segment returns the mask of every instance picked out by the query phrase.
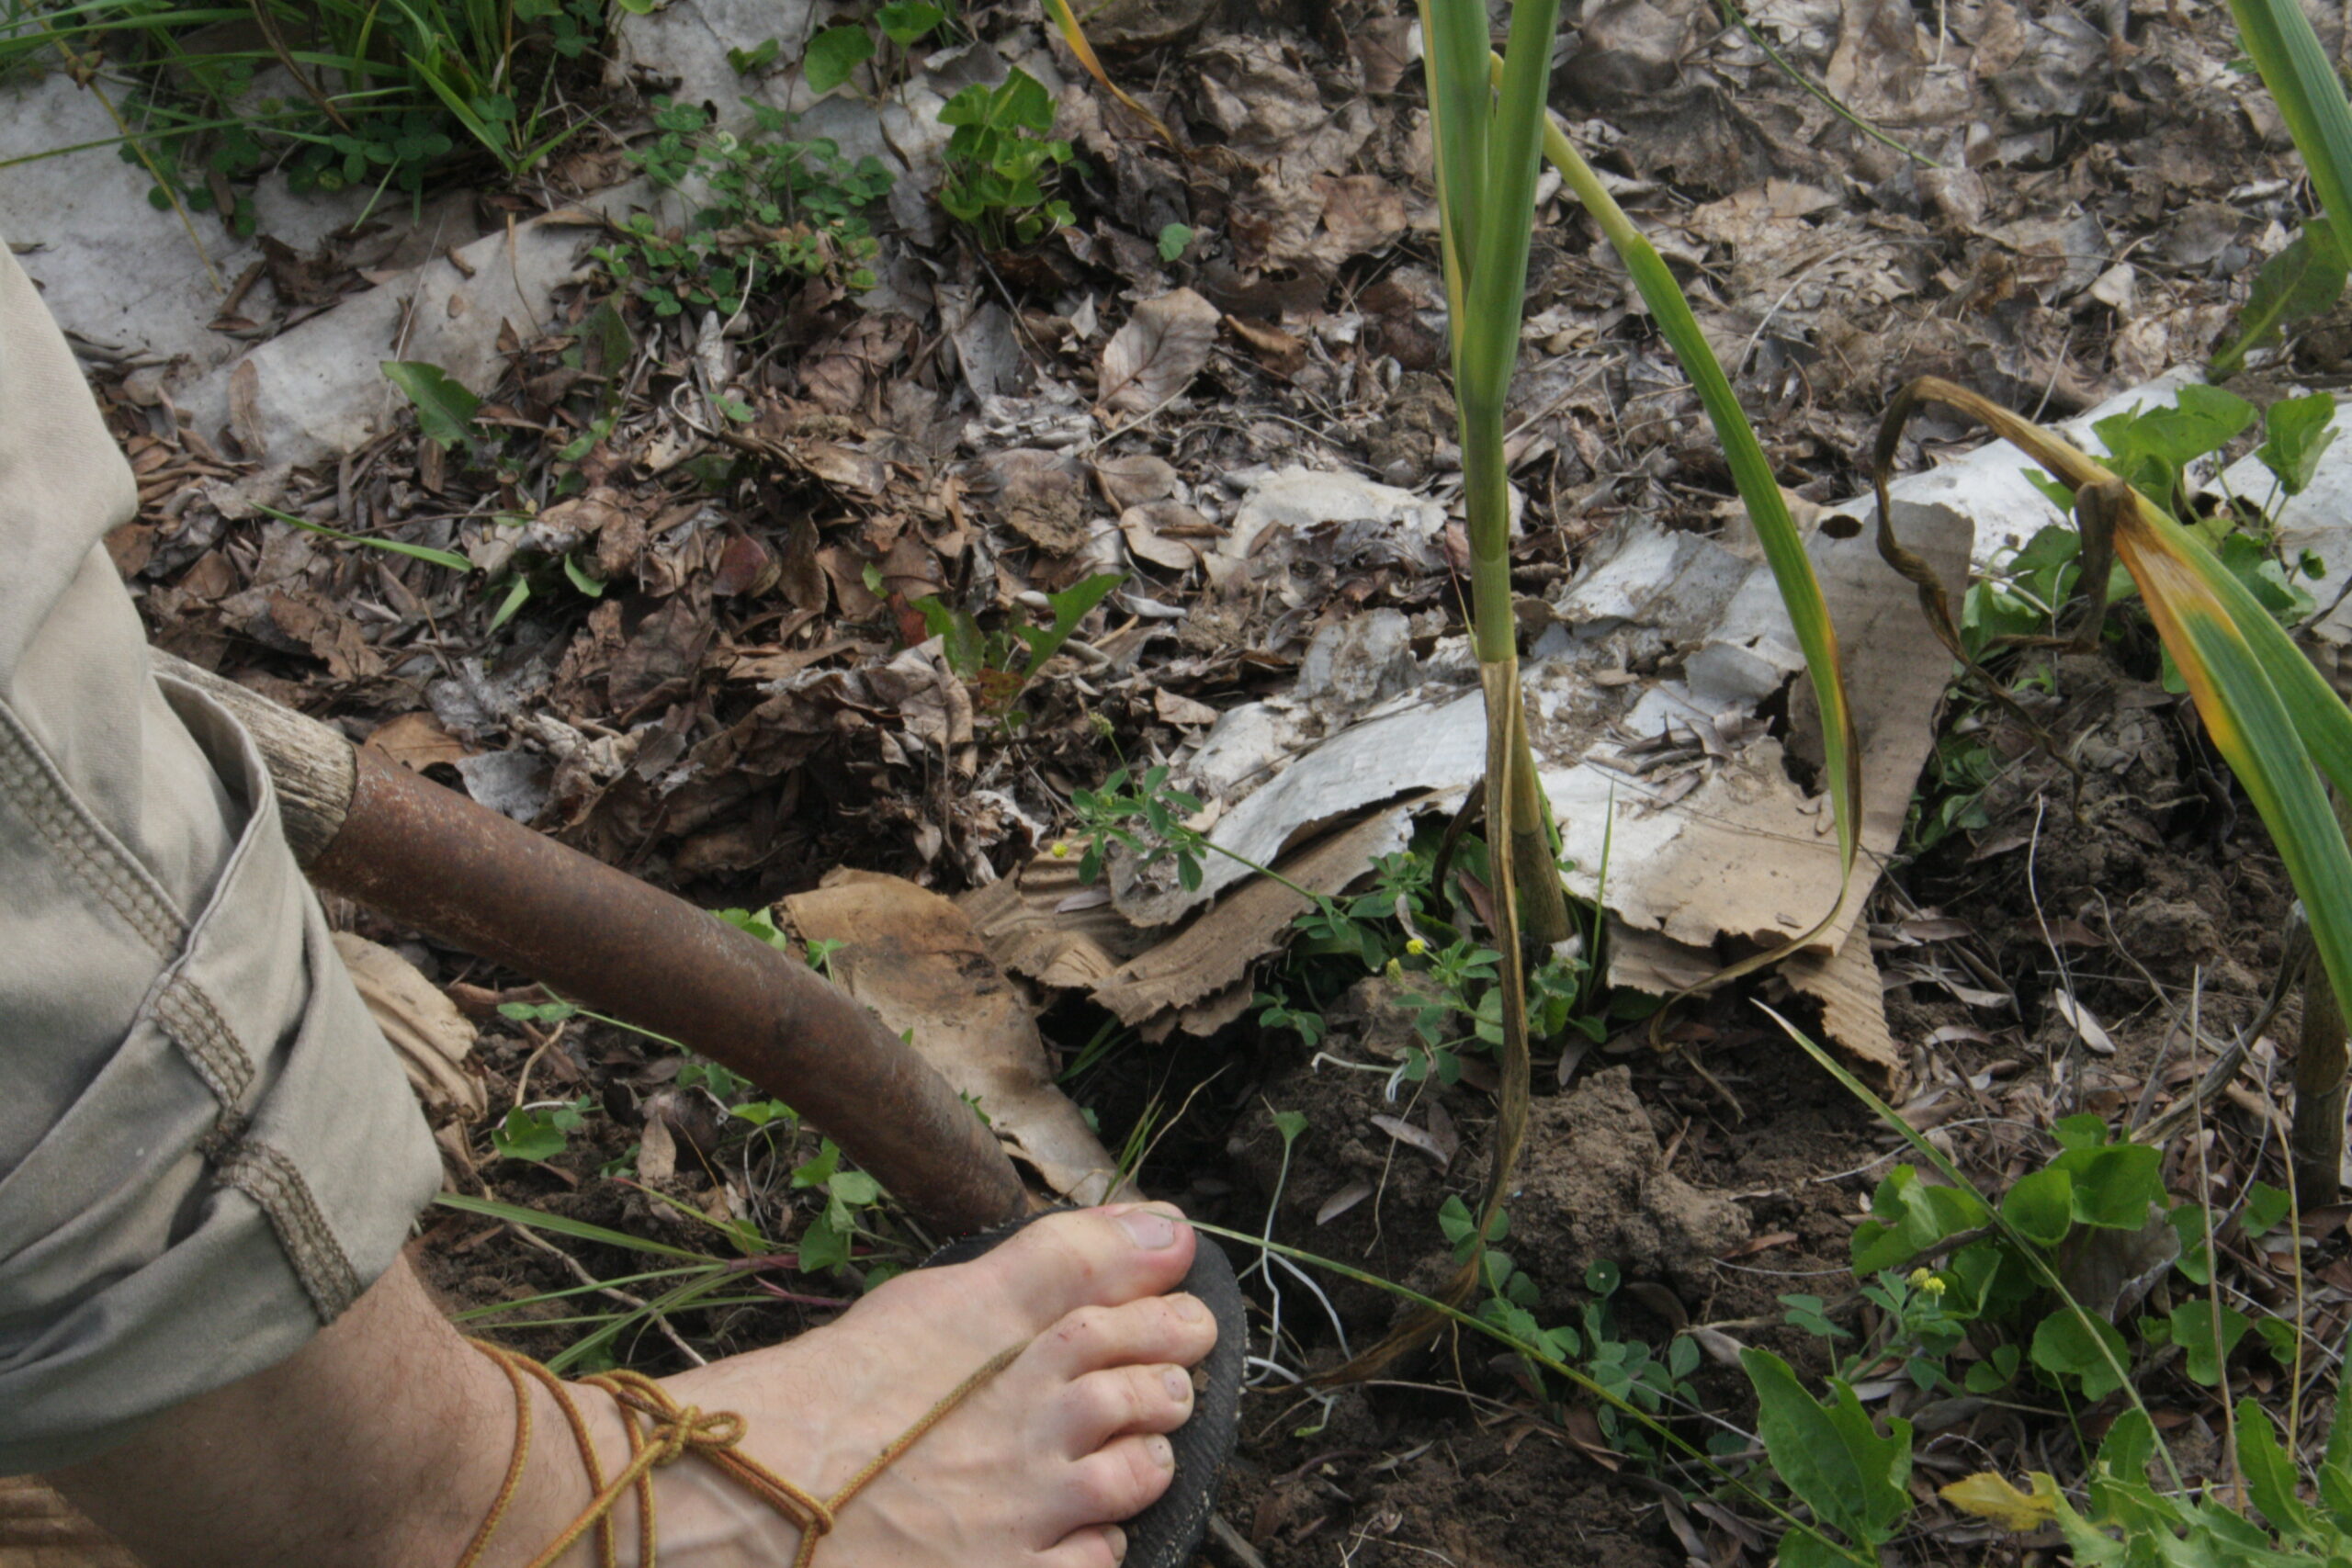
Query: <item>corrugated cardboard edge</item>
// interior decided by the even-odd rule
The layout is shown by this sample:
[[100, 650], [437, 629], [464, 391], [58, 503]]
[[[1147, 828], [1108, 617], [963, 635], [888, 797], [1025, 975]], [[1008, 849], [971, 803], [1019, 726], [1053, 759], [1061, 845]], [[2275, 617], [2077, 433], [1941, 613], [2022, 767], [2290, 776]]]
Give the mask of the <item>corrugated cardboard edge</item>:
[[1785, 963], [1780, 972], [1799, 993], [1818, 1002], [1823, 1010], [1823, 1030], [1830, 1041], [1861, 1064], [1867, 1077], [1875, 1079], [1883, 1096], [1899, 1102], [1905, 1092], [1904, 1058], [1891, 1033], [1884, 1009], [1883, 985], [1865, 927], [1859, 924], [1834, 954], [1804, 953]]

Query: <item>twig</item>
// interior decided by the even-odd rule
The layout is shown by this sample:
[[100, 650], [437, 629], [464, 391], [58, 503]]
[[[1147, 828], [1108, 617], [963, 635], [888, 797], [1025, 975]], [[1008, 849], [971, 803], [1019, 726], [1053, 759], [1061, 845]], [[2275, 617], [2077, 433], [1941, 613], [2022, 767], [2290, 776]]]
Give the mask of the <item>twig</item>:
[[[2261, 1037], [2280, 1009], [2312, 953], [2307, 921], [2299, 902], [2290, 917], [2284, 954], [2270, 991], [2257, 1013], [2220, 1055], [2195, 1090], [2131, 1134], [2133, 1142], [2161, 1145], [2224, 1089], [2236, 1075], [2252, 1043]], [[2192, 1012], [2192, 1048], [2199, 1043]]]
[[1219, 1554], [1234, 1568], [1268, 1568], [1265, 1560], [1244, 1536], [1219, 1512], [1211, 1512], [1208, 1525], [1208, 1540]]
[[582, 1283], [646, 1316], [673, 1346], [695, 1367], [707, 1366], [708, 1359], [696, 1351], [678, 1335], [664, 1314], [642, 1300], [599, 1280], [570, 1253], [523, 1226], [509, 1223], [507, 1229], [524, 1242], [560, 1259]]

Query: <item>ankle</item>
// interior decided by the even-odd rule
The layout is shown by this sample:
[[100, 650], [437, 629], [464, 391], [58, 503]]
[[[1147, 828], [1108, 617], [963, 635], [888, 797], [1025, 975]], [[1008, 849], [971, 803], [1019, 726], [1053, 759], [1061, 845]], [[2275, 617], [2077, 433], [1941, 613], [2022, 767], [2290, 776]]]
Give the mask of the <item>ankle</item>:
[[[578, 1432], [557, 1397], [535, 1379], [523, 1380], [530, 1413], [528, 1449], [511, 1499], [475, 1562], [475, 1568], [527, 1568], [583, 1516], [600, 1491], [628, 1462], [632, 1450], [621, 1413], [607, 1393], [594, 1388], [567, 1384], [580, 1425]], [[438, 1555], [409, 1560], [420, 1568], [457, 1567], [488, 1519], [513, 1465], [516, 1430], [510, 1399], [487, 1489], [480, 1484], [481, 1470], [469, 1491], [479, 1497], [455, 1537]], [[615, 1560], [621, 1568], [637, 1568], [640, 1559], [639, 1506], [633, 1491], [621, 1496], [608, 1511]], [[592, 1526], [558, 1558], [550, 1568], [601, 1568], [600, 1531]], [[594, 1476], [582, 1433], [595, 1458]]]

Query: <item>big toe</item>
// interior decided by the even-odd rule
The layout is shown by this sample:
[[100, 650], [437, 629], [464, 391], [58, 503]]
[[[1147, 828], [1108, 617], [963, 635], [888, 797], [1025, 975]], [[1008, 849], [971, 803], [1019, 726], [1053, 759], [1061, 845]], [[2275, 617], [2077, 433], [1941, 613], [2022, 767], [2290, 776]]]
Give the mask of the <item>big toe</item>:
[[1197, 1246], [1195, 1233], [1172, 1204], [1152, 1203], [1118, 1205], [1045, 1215], [967, 1267], [992, 1274], [996, 1286], [1012, 1297], [1040, 1330], [1082, 1307], [1114, 1307], [1174, 1291], [1188, 1272]]

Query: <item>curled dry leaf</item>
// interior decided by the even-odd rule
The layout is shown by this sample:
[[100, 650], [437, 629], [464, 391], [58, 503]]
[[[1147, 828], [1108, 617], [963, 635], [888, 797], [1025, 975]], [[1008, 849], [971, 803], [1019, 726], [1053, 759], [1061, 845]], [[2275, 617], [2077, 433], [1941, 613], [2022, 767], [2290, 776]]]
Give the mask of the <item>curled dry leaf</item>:
[[1172, 501], [1128, 507], [1120, 516], [1119, 525], [1129, 549], [1137, 559], [1170, 571], [1187, 571], [1198, 562], [1200, 551], [1184, 538], [1171, 535], [1167, 525], [1171, 519], [1180, 525], [1186, 515], [1198, 522], [1200, 514], [1193, 508]]
[[348, 932], [335, 932], [334, 944], [368, 1011], [391, 1045], [429, 1118], [436, 1122], [452, 1116], [470, 1122], [486, 1114], [486, 1096], [481, 1083], [464, 1066], [477, 1040], [477, 1031], [453, 1002], [397, 952]]
[[1315, 1222], [1318, 1226], [1329, 1224], [1358, 1205], [1374, 1190], [1372, 1183], [1362, 1178], [1349, 1182], [1324, 1201], [1316, 1213]]
[[973, 1099], [1011, 1152], [1031, 1164], [1050, 1190], [1074, 1201], [1099, 1202], [1113, 1191], [1136, 1195], [1072, 1102], [1055, 1086], [1035, 1022], [1022, 994], [987, 956], [968, 918], [947, 899], [899, 878], [844, 870], [831, 874], [817, 890], [788, 897], [778, 908], [801, 939], [843, 941], [832, 956], [833, 970], [853, 998], [872, 1008], [892, 1032], [911, 1032], [912, 1046], [959, 1091]]
[[1398, 1118], [1385, 1115], [1374, 1115], [1370, 1119], [1373, 1125], [1402, 1143], [1430, 1156], [1442, 1169], [1450, 1165], [1452, 1151], [1433, 1133]]
[[638, 1160], [638, 1176], [645, 1182], [657, 1185], [670, 1179], [675, 1173], [677, 1167], [676, 1141], [666, 1120], [659, 1114], [647, 1117], [641, 1136]]
[[775, 553], [763, 541], [749, 534], [731, 535], [720, 550], [712, 582], [712, 592], [718, 596], [762, 595], [776, 586], [783, 571]]
[[1093, 464], [1094, 477], [1107, 504], [1121, 511], [1164, 500], [1175, 492], [1179, 478], [1173, 466], [1164, 458], [1148, 454], [1103, 459]]
[[362, 745], [417, 773], [435, 764], [453, 764], [474, 754], [475, 749], [449, 734], [434, 714], [420, 711], [398, 716], [374, 729]]
[[1098, 383], [1098, 400], [1110, 413], [1136, 415], [1148, 412], [1184, 389], [1207, 361], [1221, 317], [1219, 311], [1191, 288], [1179, 288], [1141, 303], [1104, 348]]
[[2088, 1048], [2098, 1055], [2110, 1055], [2115, 1054], [2116, 1046], [2096, 1017], [2069, 992], [2062, 988], [2054, 992], [2054, 1002], [2061, 1015]]
[[1214, 724], [1221, 715], [1214, 707], [1163, 687], [1156, 691], [1154, 698], [1155, 713], [1161, 719], [1171, 724], [1198, 727]]
[[1306, 362], [1306, 344], [1304, 340], [1275, 326], [1234, 314], [1227, 318], [1227, 324], [1257, 355], [1265, 367], [1278, 375], [1286, 377], [1295, 374]]

